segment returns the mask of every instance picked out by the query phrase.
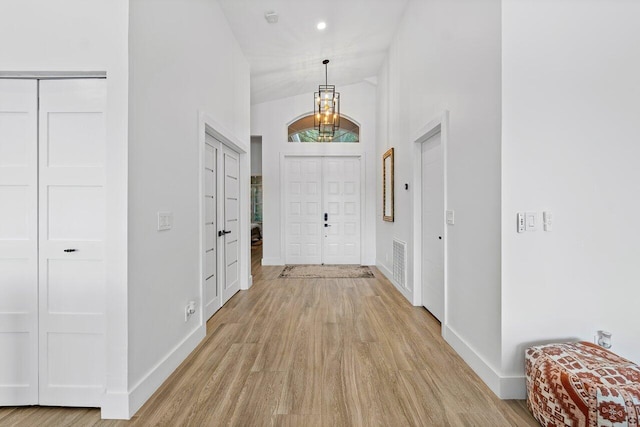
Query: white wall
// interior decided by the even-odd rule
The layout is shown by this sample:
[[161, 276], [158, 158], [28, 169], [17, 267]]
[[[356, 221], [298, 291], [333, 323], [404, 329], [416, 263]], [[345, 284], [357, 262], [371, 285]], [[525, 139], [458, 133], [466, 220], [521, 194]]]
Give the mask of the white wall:
[[259, 136], [252, 136], [250, 144], [251, 144], [251, 175], [262, 175], [262, 138]]
[[107, 203], [108, 207], [107, 234], [107, 324], [106, 337], [107, 349], [106, 395], [103, 414], [126, 400], [127, 380], [127, 199], [128, 47], [128, 26], [129, 0], [60, 0], [53, 2], [46, 0], [3, 0], [0, 4], [0, 72], [30, 71], [34, 72], [91, 71], [107, 71]]
[[263, 215], [263, 265], [283, 265], [285, 256], [281, 252], [281, 238], [285, 238], [281, 226], [280, 154], [310, 154], [319, 155], [352, 154], [364, 154], [366, 171], [365, 214], [363, 221], [363, 229], [368, 231], [363, 233], [362, 264], [373, 265], [375, 261], [375, 181], [377, 157], [375, 153], [375, 87], [368, 82], [337, 88], [341, 95], [341, 112], [360, 124], [360, 143], [329, 144], [299, 143], [288, 143], [287, 125], [295, 119], [313, 112], [313, 92], [307, 94], [254, 105], [251, 109], [251, 134], [262, 136]]
[[[199, 315], [184, 323], [184, 308], [189, 300], [200, 301], [199, 264], [200, 257], [199, 228], [199, 112], [205, 113], [231, 133], [230, 137], [244, 143], [249, 152], [249, 68], [217, 2], [213, 0], [133, 0], [131, 4], [130, 33], [130, 123], [129, 249], [130, 253], [129, 276], [130, 355], [131, 413], [135, 411], [198, 342], [204, 333], [204, 324]], [[156, 213], [161, 210], [173, 212], [174, 223], [172, 231], [156, 232]], [[246, 213], [248, 231], [249, 197], [249, 162], [247, 157], [242, 173], [247, 185], [241, 205]], [[248, 249], [243, 255], [242, 280], [249, 278]]]
[[[395, 223], [383, 222], [381, 210], [381, 179], [378, 178], [376, 195], [377, 261], [383, 270], [391, 268], [392, 238], [397, 238], [408, 243], [408, 283], [411, 288], [421, 285], [412, 275], [414, 263], [413, 244], [420, 244], [420, 237], [413, 234], [412, 192], [413, 188], [413, 135], [447, 109], [450, 113], [448, 152], [448, 209], [455, 210], [456, 224], [448, 228], [448, 263], [447, 320], [443, 326], [444, 336], [493, 389], [498, 392], [501, 360], [500, 343], [500, 225], [500, 142], [501, 134], [500, 49], [500, 0], [447, 0], [421, 1], [415, 0], [410, 2], [387, 58], [378, 76], [378, 117], [376, 161], [379, 177], [381, 166], [379, 159], [389, 147], [395, 147]], [[409, 190], [404, 190], [404, 183], [409, 183]]]
[[[603, 329], [613, 332], [613, 351], [640, 363], [640, 322], [637, 317], [640, 293], [640, 228], [635, 226], [640, 208], [639, 185], [640, 85], [640, 3], [631, 1], [577, 0], [550, 1], [526, 0], [504, 0], [503, 5], [503, 294], [503, 359], [505, 375], [523, 375], [523, 349], [533, 343], [571, 338], [591, 341], [596, 330]], [[554, 216], [553, 232], [515, 233], [515, 212], [551, 210]]]

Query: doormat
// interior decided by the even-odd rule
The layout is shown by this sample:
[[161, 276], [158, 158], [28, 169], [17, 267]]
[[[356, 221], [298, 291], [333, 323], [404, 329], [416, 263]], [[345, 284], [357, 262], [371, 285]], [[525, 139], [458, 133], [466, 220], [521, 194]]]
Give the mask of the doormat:
[[371, 270], [368, 266], [350, 265], [287, 265], [283, 270], [278, 277], [281, 278], [373, 278], [375, 277]]

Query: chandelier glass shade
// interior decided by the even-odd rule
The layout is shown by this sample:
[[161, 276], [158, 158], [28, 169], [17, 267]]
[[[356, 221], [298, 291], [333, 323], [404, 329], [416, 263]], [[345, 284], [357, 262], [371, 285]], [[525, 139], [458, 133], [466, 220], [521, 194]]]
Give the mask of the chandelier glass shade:
[[328, 85], [328, 76], [327, 65], [330, 61], [327, 59], [322, 62], [325, 66], [325, 84], [318, 87], [318, 91], [314, 93], [314, 127], [317, 128], [319, 141], [331, 141], [340, 126], [340, 93], [336, 92], [335, 85]]

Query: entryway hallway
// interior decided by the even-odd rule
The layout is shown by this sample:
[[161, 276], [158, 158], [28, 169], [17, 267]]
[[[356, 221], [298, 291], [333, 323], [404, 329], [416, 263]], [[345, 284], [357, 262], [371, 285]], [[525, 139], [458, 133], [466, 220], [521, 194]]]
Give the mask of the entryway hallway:
[[440, 336], [440, 324], [423, 308], [411, 306], [374, 267], [374, 279], [277, 279], [282, 267], [261, 267], [262, 245], [252, 247], [253, 288], [237, 294], [208, 321], [206, 338], [129, 422], [100, 420], [98, 409], [40, 408], [0, 408], [0, 426], [63, 425], [91, 426], [150, 425], [175, 426], [265, 425], [290, 426], [445, 426], [536, 426], [523, 401], [500, 401], [481, 381]]

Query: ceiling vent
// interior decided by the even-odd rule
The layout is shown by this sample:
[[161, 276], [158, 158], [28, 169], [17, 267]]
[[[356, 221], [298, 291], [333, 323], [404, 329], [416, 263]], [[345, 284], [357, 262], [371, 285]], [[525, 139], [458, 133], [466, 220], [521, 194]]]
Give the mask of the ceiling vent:
[[270, 11], [272, 12], [267, 12], [265, 13], [265, 17], [266, 21], [270, 24], [274, 24], [278, 22], [278, 15], [276, 12]]

